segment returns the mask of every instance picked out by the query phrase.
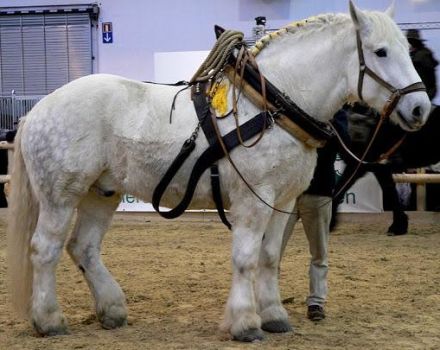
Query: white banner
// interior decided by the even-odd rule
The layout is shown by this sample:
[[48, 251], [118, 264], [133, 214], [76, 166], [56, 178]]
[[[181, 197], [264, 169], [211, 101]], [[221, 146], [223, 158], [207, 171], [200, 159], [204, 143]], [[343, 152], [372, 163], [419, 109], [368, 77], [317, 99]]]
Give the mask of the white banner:
[[149, 203], [146, 203], [142, 201], [131, 195], [129, 195], [125, 194], [122, 199], [122, 200], [117, 209], [117, 211], [138, 212], [153, 212], [154, 210], [153, 206]]
[[[346, 193], [338, 209], [339, 212], [383, 212], [383, 207], [382, 192], [380, 186], [375, 177], [372, 173], [369, 172], [356, 182]], [[338, 157], [335, 163], [335, 168], [337, 179], [341, 176], [342, 172], [345, 167], [345, 163]]]

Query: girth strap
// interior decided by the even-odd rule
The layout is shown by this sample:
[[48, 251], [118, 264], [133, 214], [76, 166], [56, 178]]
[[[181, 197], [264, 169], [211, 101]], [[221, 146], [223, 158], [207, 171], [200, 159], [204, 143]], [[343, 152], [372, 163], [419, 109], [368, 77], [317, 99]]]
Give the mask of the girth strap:
[[[208, 142], [211, 146], [215, 145], [218, 141], [216, 133], [210, 116], [211, 114], [210, 106], [207, 102], [205, 92], [206, 83], [199, 83], [192, 86], [192, 97], [197, 116]], [[213, 199], [219, 216], [222, 222], [231, 230], [232, 226], [228, 220], [225, 213], [221, 192], [220, 173], [217, 164], [213, 163], [210, 168], [211, 176], [211, 186]]]
[[[196, 162], [194, 166], [187, 185], [186, 191], [180, 203], [174, 208], [169, 211], [161, 211], [159, 207], [161, 199], [168, 186], [178, 171], [195, 147], [195, 140], [192, 138], [186, 140], [177, 156], [153, 192], [152, 204], [155, 210], [163, 217], [169, 219], [179, 217], [188, 207], [194, 194], [198, 181], [208, 167], [225, 156], [221, 146], [218, 142], [209, 146], [202, 154]], [[266, 113], [262, 112], [241, 126], [242, 138], [245, 142], [260, 133], [267, 123], [265, 121], [267, 117]], [[228, 151], [230, 151], [240, 144], [237, 135], [236, 130], [233, 130], [226, 135], [222, 137]]]

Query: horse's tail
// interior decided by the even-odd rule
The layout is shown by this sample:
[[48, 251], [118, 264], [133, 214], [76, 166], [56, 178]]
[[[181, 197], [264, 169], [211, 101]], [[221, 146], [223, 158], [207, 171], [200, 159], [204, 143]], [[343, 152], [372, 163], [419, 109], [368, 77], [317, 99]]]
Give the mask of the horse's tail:
[[8, 200], [7, 254], [8, 272], [10, 283], [10, 290], [13, 305], [21, 317], [27, 317], [30, 309], [30, 303], [32, 292], [32, 277], [33, 273], [30, 257], [31, 250], [30, 245], [32, 236], [36, 226], [39, 210], [38, 203], [33, 193], [21, 150], [21, 137], [23, 128], [25, 121], [21, 120], [14, 143], [14, 153], [11, 178], [10, 183], [10, 192]]

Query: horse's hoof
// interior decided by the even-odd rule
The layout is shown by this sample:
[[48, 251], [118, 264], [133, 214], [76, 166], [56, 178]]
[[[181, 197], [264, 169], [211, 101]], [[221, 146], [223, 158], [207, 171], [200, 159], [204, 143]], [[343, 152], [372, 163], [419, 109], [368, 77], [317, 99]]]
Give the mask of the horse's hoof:
[[257, 328], [252, 328], [250, 329], [244, 330], [244, 331], [237, 335], [233, 335], [233, 340], [244, 342], [249, 342], [262, 341], [264, 338], [264, 334], [261, 329]]
[[389, 236], [402, 235], [407, 234], [408, 230], [408, 216], [405, 214], [403, 214], [394, 219], [394, 220], [390, 227], [389, 227], [387, 232]]
[[274, 321], [270, 321], [263, 323], [261, 328], [265, 331], [273, 333], [283, 333], [293, 331], [293, 329], [289, 322], [285, 320], [272, 320]]
[[38, 334], [38, 335], [43, 337], [50, 336], [55, 336], [68, 335], [69, 333], [67, 326], [68, 325], [61, 325], [56, 327], [54, 326], [43, 328], [38, 325], [34, 322], [33, 323], [33, 327]]
[[108, 330], [122, 327], [127, 325], [127, 320], [125, 317], [115, 318], [105, 317], [105, 316], [101, 318], [99, 318], [99, 322], [100, 321], [102, 328], [103, 328]]
[[397, 225], [393, 223], [388, 229], [387, 234], [387, 235], [391, 236], [400, 235], [404, 235], [408, 233], [408, 224], [404, 225]]

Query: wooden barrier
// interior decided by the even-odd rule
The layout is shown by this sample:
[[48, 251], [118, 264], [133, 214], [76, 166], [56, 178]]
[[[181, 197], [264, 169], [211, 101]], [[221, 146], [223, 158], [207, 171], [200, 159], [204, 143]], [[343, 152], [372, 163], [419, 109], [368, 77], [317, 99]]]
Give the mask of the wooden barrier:
[[0, 175], [0, 183], [8, 183], [10, 180], [10, 175]]
[[439, 173], [433, 174], [419, 173], [415, 174], [410, 174], [404, 173], [402, 174], [393, 174], [393, 178], [395, 182], [402, 183], [413, 183], [417, 184], [436, 183], [440, 183], [440, 175]]
[[1, 141], [0, 144], [0, 149], [14, 150], [12, 149], [14, 149], [14, 145], [13, 143], [9, 143], [5, 141]]

